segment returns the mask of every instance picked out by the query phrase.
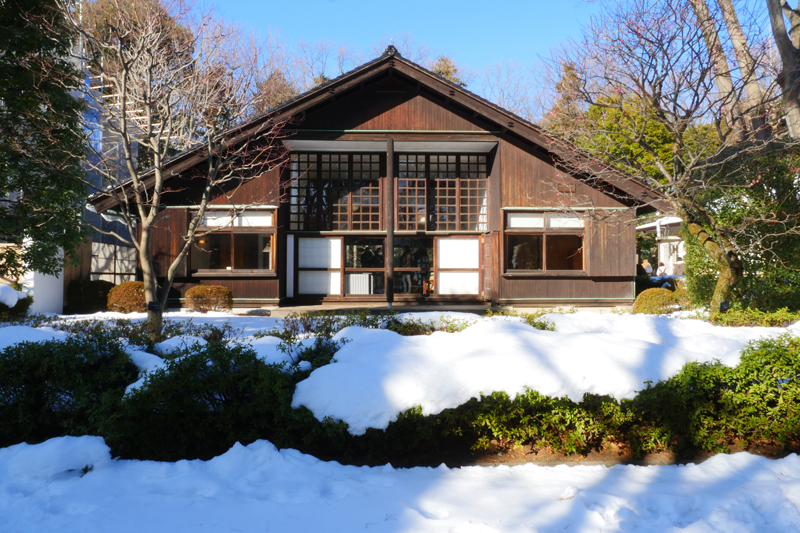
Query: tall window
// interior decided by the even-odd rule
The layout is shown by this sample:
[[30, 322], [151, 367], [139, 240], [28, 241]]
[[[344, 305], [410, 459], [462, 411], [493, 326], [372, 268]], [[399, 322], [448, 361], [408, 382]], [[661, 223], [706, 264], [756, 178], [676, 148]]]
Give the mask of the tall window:
[[380, 229], [381, 215], [381, 189], [380, 185], [382, 154], [359, 154], [325, 153], [317, 154], [293, 153], [290, 162], [291, 182], [289, 190], [290, 216], [289, 230], [332, 231], [375, 231]]
[[398, 160], [397, 196], [398, 200], [398, 231], [486, 231], [488, 219], [487, 155], [433, 154], [400, 154]]
[[426, 230], [426, 198], [427, 190], [426, 186], [427, 174], [426, 155], [399, 155], [397, 190], [397, 226], [400, 231], [410, 230]]
[[584, 220], [580, 215], [573, 213], [507, 213], [506, 218], [506, 270], [511, 271], [577, 271], [585, 269], [584, 262]]

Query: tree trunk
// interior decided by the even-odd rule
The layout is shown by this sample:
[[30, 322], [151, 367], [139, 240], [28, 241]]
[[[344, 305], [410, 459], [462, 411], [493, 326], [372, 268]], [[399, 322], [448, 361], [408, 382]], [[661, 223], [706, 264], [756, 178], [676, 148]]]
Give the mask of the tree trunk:
[[735, 93], [730, 69], [719, 36], [717, 29], [711, 17], [706, 0], [689, 0], [697, 18], [709, 55], [713, 62], [716, 76], [716, 83], [723, 105], [726, 120], [731, 130], [731, 140], [738, 143], [742, 138], [742, 113]]
[[764, 100], [763, 92], [756, 77], [756, 66], [748, 45], [747, 39], [743, 31], [733, 4], [732, 0], [717, 0], [721, 12], [738, 60], [738, 65], [747, 95], [749, 103], [748, 107], [744, 112], [748, 117], [750, 126], [759, 140], [767, 141], [772, 136], [766, 125], [765, 111], [763, 106]]
[[160, 302], [158, 292], [158, 285], [149, 245], [150, 237], [150, 227], [143, 223], [141, 229], [141, 235], [139, 243], [139, 258], [142, 270], [143, 281], [145, 296], [147, 307], [147, 325], [150, 339], [154, 342], [160, 341], [163, 325], [163, 307], [159, 305], [157, 310], [151, 308], [151, 304]]
[[[800, 81], [800, 70], [798, 63], [798, 48], [797, 43], [800, 36], [800, 15], [789, 7], [783, 0], [766, 0], [774, 39], [781, 58], [783, 70], [779, 76], [785, 109], [786, 117], [785, 117], [790, 136], [794, 139], [800, 139], [800, 89], [798, 85]], [[790, 35], [786, 28], [784, 14], [789, 18], [791, 28], [794, 35]]]
[[725, 237], [720, 235], [714, 236], [699, 224], [690, 221], [686, 226], [690, 235], [694, 236], [716, 263], [718, 272], [718, 281], [710, 305], [711, 312], [718, 312], [723, 301], [731, 301], [735, 299], [735, 288], [743, 277], [743, 269], [740, 259]]

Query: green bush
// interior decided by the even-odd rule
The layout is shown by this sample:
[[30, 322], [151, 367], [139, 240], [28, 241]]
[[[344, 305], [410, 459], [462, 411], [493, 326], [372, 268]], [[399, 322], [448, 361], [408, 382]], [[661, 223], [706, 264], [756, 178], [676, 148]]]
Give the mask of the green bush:
[[709, 320], [712, 324], [731, 327], [752, 327], [756, 326], [769, 327], [785, 327], [800, 320], [800, 313], [796, 312], [791, 312], [785, 308], [774, 311], [762, 311], [753, 308], [739, 309], [734, 308], [722, 313], [713, 313], [709, 316]]
[[136, 380], [138, 373], [136, 367], [130, 363], [129, 356], [120, 348], [119, 341], [107, 335], [81, 337], [71, 336], [64, 341], [51, 341], [35, 343], [25, 342], [7, 347], [0, 355], [0, 447], [25, 441], [31, 443], [62, 435], [98, 434], [100, 420], [115, 409], [124, 392], [126, 386]]
[[698, 307], [704, 307], [709, 305], [716, 287], [718, 273], [716, 264], [709, 256], [700, 243], [685, 230], [681, 231], [685, 242], [686, 254], [684, 258], [686, 265], [685, 276], [686, 288], [693, 306]]
[[114, 287], [109, 291], [107, 305], [109, 311], [124, 313], [141, 313], [146, 311], [147, 307], [144, 289], [143, 282], [139, 281], [132, 281], [122, 283]]
[[32, 295], [28, 294], [25, 298], [19, 299], [15, 305], [11, 308], [0, 302], [0, 321], [7, 322], [17, 322], [25, 319], [32, 304], [33, 304], [34, 298]]
[[696, 449], [724, 452], [729, 444], [738, 441], [745, 446], [756, 441], [779, 444], [784, 447], [797, 446], [800, 436], [800, 339], [786, 335], [772, 339], [762, 339], [751, 343], [743, 350], [740, 364], [735, 368], [729, 368], [717, 363], [689, 363], [674, 377], [647, 387], [630, 404], [634, 424], [628, 437], [639, 453], [669, 448], [683, 453]]
[[105, 436], [115, 455], [170, 461], [186, 458], [209, 458], [224, 452], [237, 441], [246, 444], [260, 438], [268, 439], [279, 447], [296, 446], [315, 438], [318, 433], [342, 432], [340, 424], [317, 422], [307, 409], [293, 410], [290, 405], [296, 382], [307, 374], [296, 376], [284, 370], [281, 365], [269, 365], [259, 360], [251, 348], [221, 343], [210, 343], [183, 358], [167, 361], [167, 368], [148, 375], [143, 386], [123, 401], [118, 412], [109, 423]]
[[231, 290], [223, 286], [205, 285], [198, 285], [190, 288], [186, 293], [185, 298], [186, 306], [191, 309], [203, 313], [210, 311], [230, 311], [233, 307], [233, 296]]
[[662, 314], [667, 313], [673, 310], [676, 302], [673, 292], [668, 289], [656, 288], [644, 290], [635, 300], [633, 309], [634, 313], [653, 314]]
[[73, 280], [69, 285], [67, 289], [67, 301], [69, 305], [69, 311], [74, 314], [89, 314], [108, 310], [108, 294], [114, 286], [112, 282], [101, 280]]
[[673, 296], [677, 304], [683, 309], [689, 309], [693, 307], [693, 306], [689, 292], [686, 287], [686, 283], [685, 280], [676, 280], [675, 285]]

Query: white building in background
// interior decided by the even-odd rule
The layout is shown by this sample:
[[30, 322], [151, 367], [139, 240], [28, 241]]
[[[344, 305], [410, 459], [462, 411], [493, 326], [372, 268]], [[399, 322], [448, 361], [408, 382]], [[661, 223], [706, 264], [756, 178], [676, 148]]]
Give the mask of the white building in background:
[[652, 222], [638, 226], [636, 229], [637, 233], [651, 234], [655, 235], [657, 244], [657, 263], [654, 267], [654, 271], [658, 269], [658, 264], [663, 263], [665, 264], [667, 274], [681, 276], [685, 274], [685, 263], [684, 258], [686, 253], [685, 244], [680, 234], [682, 220], [678, 217], [663, 217]]

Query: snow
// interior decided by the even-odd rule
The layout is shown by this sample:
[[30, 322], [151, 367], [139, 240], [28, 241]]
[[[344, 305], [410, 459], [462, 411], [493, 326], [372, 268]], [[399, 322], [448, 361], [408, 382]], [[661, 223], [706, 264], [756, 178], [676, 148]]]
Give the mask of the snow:
[[12, 308], [16, 305], [19, 300], [24, 298], [27, 296], [25, 294], [12, 288], [11, 286], [4, 284], [0, 284], [0, 302], [10, 308]]
[[[21, 444], [0, 449], [0, 531], [40, 532], [171, 531], [405, 531], [504, 532], [531, 531], [687, 531], [691, 532], [800, 531], [800, 458], [794, 455], [776, 461], [746, 454], [716, 456], [701, 464], [681, 466], [535, 466], [395, 469], [388, 465], [375, 468], [347, 466], [321, 461], [294, 450], [277, 450], [265, 440], [234, 448], [210, 461], [157, 462], [113, 460], [101, 437], [62, 437], [35, 445]], [[336, 340], [348, 339], [330, 364], [317, 369], [298, 385], [293, 405], [307, 405], [318, 418], [329, 416], [347, 422], [353, 434], [363, 433], [368, 427], [383, 428], [402, 411], [419, 405], [425, 414], [460, 405], [470, 398], [501, 390], [513, 395], [530, 388], [547, 395], [580, 399], [585, 391], [631, 398], [645, 383], [673, 376], [686, 362], [716, 360], [735, 366], [747, 341], [788, 333], [800, 335], [800, 322], [787, 328], [724, 328], [685, 318], [581, 312], [543, 316], [555, 325], [555, 331], [538, 331], [516, 318], [443, 313], [406, 314], [401, 319], [466, 321], [472, 325], [460, 332], [406, 338], [390, 331], [350, 327], [338, 333]], [[169, 313], [166, 318], [220, 326], [228, 321], [243, 334], [236, 342], [250, 345], [265, 363], [294, 363], [275, 337], [253, 335], [280, 326], [279, 318], [182, 313]], [[0, 350], [19, 342], [67, 338], [65, 334], [49, 328], [0, 327]], [[146, 375], [166, 366], [164, 359], [133, 346], [125, 347], [141, 378], [128, 391], [140, 386]], [[161, 344], [158, 352], [166, 354], [194, 344], [199, 338], [176, 337]], [[103, 312], [87, 318], [110, 319], [129, 316]], [[308, 336], [297, 349], [315, 342]]]
[[183, 461], [167, 463], [110, 459], [110, 452], [99, 437], [63, 437], [32, 446], [23, 443], [0, 450], [0, 523], [5, 531], [42, 533], [54, 531], [83, 533], [104, 532], [273, 532], [369, 531], [392, 532], [668, 531], [710, 532], [793, 531], [800, 529], [800, 459], [795, 454], [777, 461], [746, 454], [716, 456], [699, 465], [674, 466], [536, 466], [393, 469], [391, 465], [369, 468], [324, 462], [294, 450], [279, 450], [264, 440], [245, 446], [235, 444], [228, 452], [209, 461]]
[[54, 330], [48, 327], [34, 328], [26, 326], [9, 326], [0, 328], [0, 351], [12, 345], [23, 342], [41, 342], [53, 340], [62, 340], [66, 339], [68, 335], [66, 333]]
[[199, 337], [188, 335], [184, 335], [182, 336], [177, 336], [155, 344], [154, 349], [158, 355], [168, 355], [186, 350], [194, 346], [203, 346], [207, 344], [207, 341]]
[[748, 341], [787, 332], [782, 328], [722, 328], [697, 320], [682, 320], [659, 316], [581, 312], [572, 314], [550, 314], [543, 317], [556, 325], [555, 331], [539, 331], [515, 318], [481, 319], [459, 333], [437, 332], [429, 336], [404, 337], [391, 331], [349, 327], [336, 336], [350, 340], [335, 356], [336, 362], [318, 369], [297, 385], [292, 407], [306, 406], [320, 420], [327, 416], [346, 422], [352, 435], [362, 435], [369, 428], [385, 429], [402, 412], [419, 405], [425, 415], [456, 407], [481, 394], [504, 391], [513, 397], [529, 388], [550, 397], [567, 396], [578, 403], [585, 393], [610, 395], [618, 399], [631, 398], [649, 382], [673, 377], [687, 362], [718, 360], [729, 367], [738, 364], [740, 350]]

